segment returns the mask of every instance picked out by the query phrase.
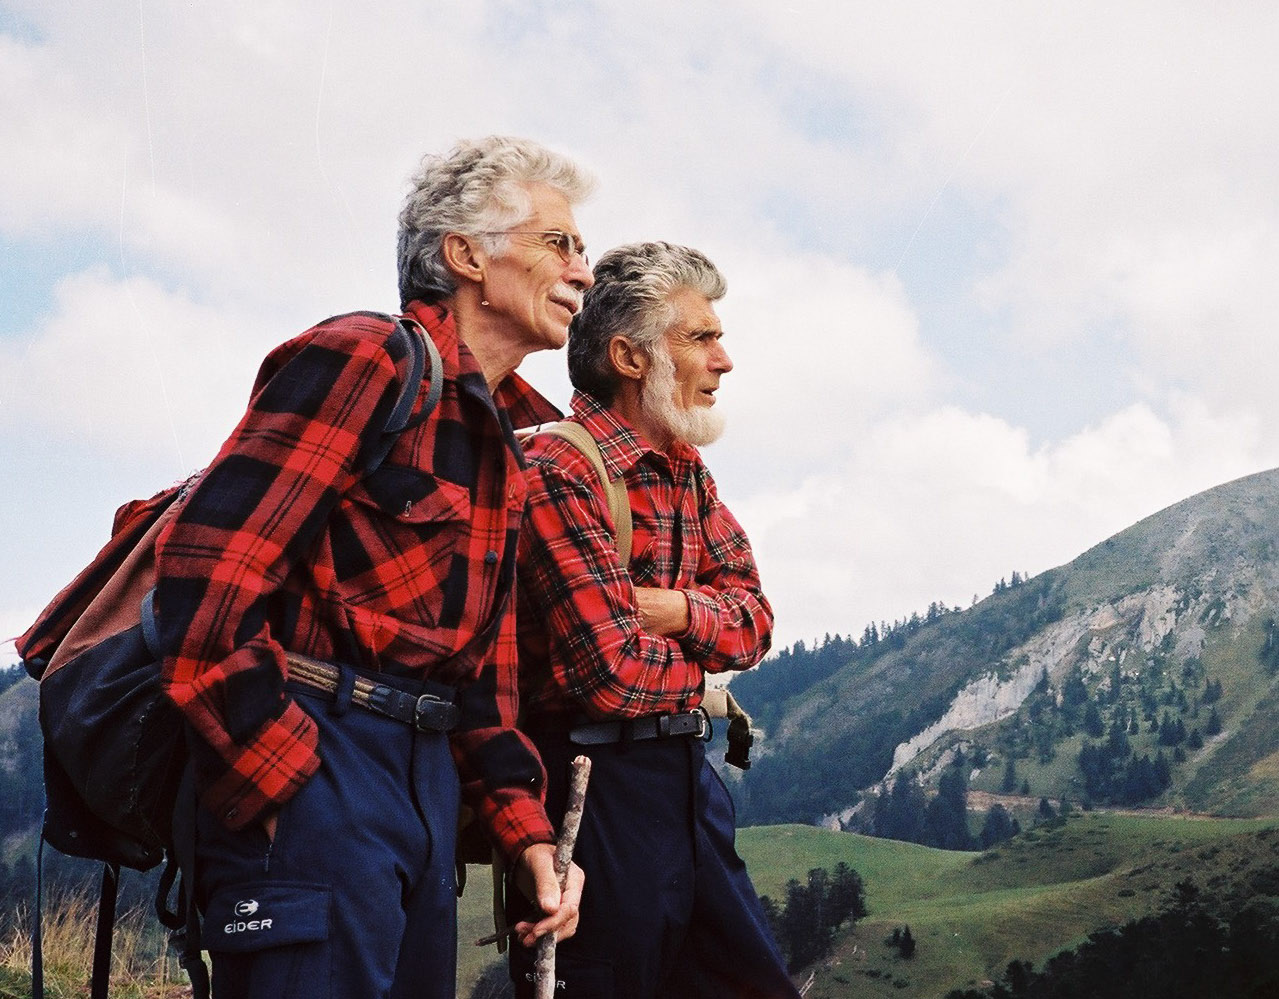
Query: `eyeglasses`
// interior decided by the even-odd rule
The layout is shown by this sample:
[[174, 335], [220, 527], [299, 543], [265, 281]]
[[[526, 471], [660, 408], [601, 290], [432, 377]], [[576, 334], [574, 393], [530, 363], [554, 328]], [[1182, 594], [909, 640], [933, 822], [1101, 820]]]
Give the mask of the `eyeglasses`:
[[533, 231], [523, 230], [483, 231], [475, 235], [531, 235], [544, 237], [545, 245], [555, 250], [565, 264], [569, 264], [575, 255], [580, 256], [585, 267], [589, 268], [590, 264], [585, 245], [571, 234], [558, 230]]

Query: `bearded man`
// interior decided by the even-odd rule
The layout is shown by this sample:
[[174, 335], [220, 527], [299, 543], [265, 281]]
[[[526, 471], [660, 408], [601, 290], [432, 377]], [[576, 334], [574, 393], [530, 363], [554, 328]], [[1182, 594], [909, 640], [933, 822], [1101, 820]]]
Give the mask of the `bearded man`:
[[[593, 771], [575, 856], [587, 877], [578, 934], [557, 949], [557, 997], [796, 997], [734, 842], [734, 812], [729, 794], [704, 753], [708, 721], [701, 708], [706, 674], [748, 669], [769, 649], [773, 621], [747, 537], [722, 501], [697, 449], [716, 440], [723, 426], [714, 393], [732, 366], [713, 304], [724, 296], [727, 284], [710, 260], [694, 249], [657, 242], [619, 247], [601, 258], [569, 337], [569, 370], [575, 390], [571, 418], [597, 441], [608, 477], [624, 481], [633, 520], [632, 555], [625, 565], [619, 556], [604, 484], [585, 453], [560, 436], [535, 435], [528, 441], [529, 503], [519, 548], [519, 666], [525, 725], [548, 767], [548, 812], [556, 821], [565, 809], [568, 763], [579, 753], [591, 757]], [[516, 945], [510, 969], [519, 996], [530, 995], [532, 952]], [[513, 893], [508, 916], [527, 920], [529, 905]]]

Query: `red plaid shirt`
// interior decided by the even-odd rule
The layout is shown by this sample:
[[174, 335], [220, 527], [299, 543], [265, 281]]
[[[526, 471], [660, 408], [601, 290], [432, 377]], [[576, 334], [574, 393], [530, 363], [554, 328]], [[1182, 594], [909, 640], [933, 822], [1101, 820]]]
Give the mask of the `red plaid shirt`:
[[[620, 564], [602, 484], [586, 458], [564, 439], [545, 435], [526, 441], [529, 469], [529, 504], [520, 540], [519, 581], [520, 682], [530, 726], [561, 725], [584, 714], [593, 718], [632, 717], [690, 709], [701, 702], [704, 673], [747, 669], [762, 660], [771, 642], [772, 610], [761, 589], [753, 554], [741, 526], [719, 499], [714, 482], [695, 448], [678, 443], [665, 453], [654, 450], [632, 428], [588, 394], [574, 395], [572, 420], [585, 426], [599, 443], [609, 477], [624, 476], [633, 516], [633, 552], [629, 567]], [[688, 596], [691, 626], [678, 638], [661, 637], [642, 630], [637, 612], [635, 585], [682, 589]]]
[[[195, 750], [205, 804], [234, 829], [260, 819], [294, 794], [319, 765], [315, 724], [286, 693], [284, 651], [443, 683], [456, 688], [463, 721], [450, 738], [466, 801], [478, 812], [507, 856], [555, 837], [541, 804], [544, 775], [537, 753], [514, 726], [517, 705], [514, 615], [496, 604], [500, 574], [511, 574], [527, 486], [512, 428], [559, 414], [515, 375], [490, 394], [475, 357], [458, 339], [452, 316], [443, 308], [414, 303], [410, 311], [435, 340], [445, 367], [442, 399], [428, 418], [401, 433], [381, 467], [366, 477], [361, 470], [400, 392], [410, 359], [388, 353], [389, 322], [369, 313], [332, 318], [276, 349], [265, 361], [244, 418], [200, 480], [159, 545], [157, 595], [167, 689], [205, 744]], [[496, 612], [505, 615], [494, 640], [484, 648], [465, 648]], [[414, 413], [427, 396], [425, 378]]]

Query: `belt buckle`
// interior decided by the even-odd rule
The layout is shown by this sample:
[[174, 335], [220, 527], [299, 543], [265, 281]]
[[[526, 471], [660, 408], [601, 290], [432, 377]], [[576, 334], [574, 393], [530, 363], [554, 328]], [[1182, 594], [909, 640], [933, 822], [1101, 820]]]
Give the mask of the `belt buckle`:
[[[680, 735], [689, 735], [696, 739], [704, 740], [708, 739], [708, 720], [705, 712], [699, 707], [680, 713], [660, 716], [657, 720], [657, 734], [659, 738], [667, 738], [673, 734]], [[675, 724], [677, 720], [684, 724], [689, 718], [696, 718], [697, 726], [695, 730], [689, 730], [682, 724], [676, 729]]]
[[[455, 708], [454, 704], [433, 694], [425, 693], [417, 697], [414, 706], [413, 721], [414, 727], [421, 731], [440, 731], [447, 730], [442, 728], [429, 717], [437, 705], [443, 708]], [[454, 721], [447, 727], [453, 727]]]

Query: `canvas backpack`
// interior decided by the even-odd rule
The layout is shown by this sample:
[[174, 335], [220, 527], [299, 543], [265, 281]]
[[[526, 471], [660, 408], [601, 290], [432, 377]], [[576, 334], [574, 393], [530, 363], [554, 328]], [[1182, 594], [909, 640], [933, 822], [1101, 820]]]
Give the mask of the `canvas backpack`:
[[[195, 909], [180, 886], [176, 907], [167, 904], [179, 869], [190, 872], [195, 843], [174, 843], [172, 822], [187, 759], [184, 721], [161, 687], [162, 661], [153, 607], [156, 541], [198, 479], [199, 474], [144, 501], [133, 501], [117, 511], [110, 540], [87, 567], [55, 597], [16, 644], [26, 670], [39, 684], [39, 722], [42, 731], [46, 804], [40, 836], [32, 959], [33, 997], [43, 997], [40, 908], [42, 855], [45, 843], [65, 854], [103, 862], [102, 890], [91, 987], [92, 999], [106, 999], [116, 892], [121, 866], [146, 871], [167, 860], [156, 901], [157, 916], [173, 933], [197, 998], [208, 994], [208, 975], [200, 955]], [[439, 350], [415, 321], [396, 318], [387, 342], [399, 341], [411, 360], [409, 373], [363, 474], [379, 468], [408, 422], [424, 375], [431, 379], [420, 421], [439, 403], [443, 380]]]

